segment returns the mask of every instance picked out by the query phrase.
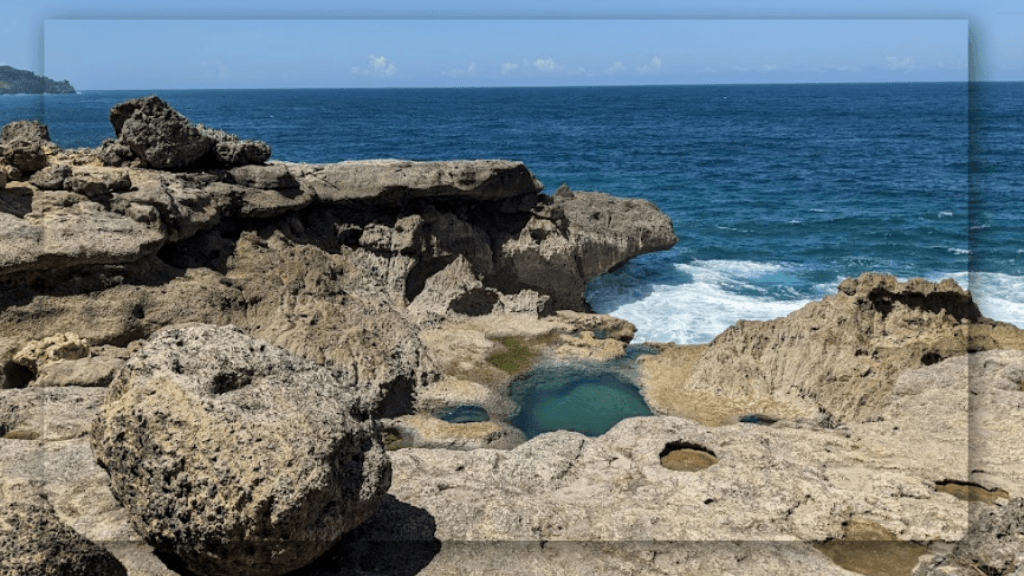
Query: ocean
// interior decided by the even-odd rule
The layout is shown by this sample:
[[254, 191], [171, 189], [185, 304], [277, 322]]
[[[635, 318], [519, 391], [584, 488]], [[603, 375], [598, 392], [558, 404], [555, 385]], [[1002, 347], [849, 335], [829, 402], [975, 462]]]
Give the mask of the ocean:
[[45, 121], [55, 142], [64, 147], [94, 147], [114, 135], [108, 120], [109, 107], [125, 99], [157, 93], [192, 121], [271, 144], [275, 160], [322, 162], [375, 158], [423, 160], [499, 158], [523, 161], [551, 194], [560, 185], [653, 201], [671, 217], [680, 242], [671, 250], [639, 257], [620, 269], [591, 282], [586, 295], [594, 310], [627, 319], [638, 326], [637, 341], [706, 342], [739, 319], [764, 320], [779, 317], [834, 292], [841, 279], [868, 271], [935, 280], [951, 277], [972, 291], [984, 315], [1024, 327], [1024, 210], [1020, 203], [1024, 180], [1024, 83], [892, 83], [884, 84], [832, 84], [419, 89], [86, 91], [73, 95], [0, 96], [0, 123], [27, 118]]

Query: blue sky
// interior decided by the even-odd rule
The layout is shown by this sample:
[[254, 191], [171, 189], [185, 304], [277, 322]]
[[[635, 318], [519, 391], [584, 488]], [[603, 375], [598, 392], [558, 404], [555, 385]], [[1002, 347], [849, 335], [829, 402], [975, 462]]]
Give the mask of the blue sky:
[[1010, 1], [903, 1], [793, 0], [769, 3], [735, 0], [715, 3], [659, 0], [519, 1], [514, 6], [462, 0], [421, 4], [399, 0], [382, 0], [370, 8], [324, 0], [265, 1], [183, 0], [175, 3], [119, 0], [38, 1], [0, 0], [0, 62], [70, 81], [79, 89], [120, 89], [633, 84], [966, 80], [973, 59], [972, 80], [1024, 80], [1024, 8]]

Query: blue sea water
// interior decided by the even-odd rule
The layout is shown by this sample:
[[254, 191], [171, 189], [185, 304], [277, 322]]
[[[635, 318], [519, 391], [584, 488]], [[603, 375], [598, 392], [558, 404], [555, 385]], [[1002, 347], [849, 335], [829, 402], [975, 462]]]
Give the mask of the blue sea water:
[[[843, 278], [870, 271], [937, 280], [950, 276], [972, 291], [984, 315], [1024, 326], [1024, 212], [1020, 202], [1024, 179], [1024, 83], [856, 84], [522, 88], [161, 91], [157, 93], [193, 121], [270, 143], [276, 160], [323, 162], [385, 157], [415, 159], [505, 158], [524, 161], [550, 192], [561, 185], [650, 200], [671, 216], [680, 243], [669, 251], [643, 256], [592, 282], [586, 295], [595, 310], [625, 318], [638, 325], [637, 341], [706, 342], [739, 319], [777, 318], [832, 292]], [[0, 123], [27, 117], [48, 123], [53, 140], [64, 147], [96, 146], [113, 135], [107, 117], [112, 104], [151, 92], [89, 91], [74, 95], [0, 96]]]

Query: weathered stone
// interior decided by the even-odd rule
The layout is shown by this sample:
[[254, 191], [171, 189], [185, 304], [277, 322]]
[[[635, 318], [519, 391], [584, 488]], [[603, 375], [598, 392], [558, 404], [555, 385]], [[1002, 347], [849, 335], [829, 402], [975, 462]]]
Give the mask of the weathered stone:
[[700, 406], [702, 422], [723, 422], [748, 411], [833, 424], [872, 420], [889, 401], [896, 373], [976, 350], [1021, 346], [1021, 329], [982, 318], [970, 295], [950, 279], [935, 284], [918, 278], [902, 283], [891, 276], [867, 273], [842, 283], [837, 294], [809, 304], [783, 318], [765, 322], [740, 321], [717, 337], [701, 351], [699, 361], [661, 367], [668, 360], [656, 356], [644, 360], [644, 394], [652, 408], [663, 413], [678, 413], [683, 405]]
[[130, 148], [135, 156], [143, 160], [148, 167], [164, 170], [181, 169], [193, 165], [211, 149], [213, 141], [156, 95], [127, 101], [117, 105], [111, 110], [110, 119], [118, 139]]
[[64, 182], [65, 189], [92, 198], [104, 197], [116, 192], [129, 190], [132, 186], [127, 170], [102, 169], [94, 172], [78, 172], [67, 178]]
[[38, 188], [44, 190], [62, 190], [66, 179], [72, 175], [72, 169], [69, 165], [59, 164], [57, 165], [49, 166], [32, 175], [29, 181]]
[[631, 258], [650, 252], [668, 249], [677, 242], [670, 219], [647, 200], [615, 198], [606, 194], [590, 192], [576, 192], [555, 197], [539, 209], [522, 228], [497, 238], [496, 273], [493, 278], [496, 287], [507, 293], [527, 288], [552, 296], [552, 308], [583, 311], [585, 306], [583, 297], [587, 282], [595, 277], [618, 268]]
[[30, 387], [63, 387], [67, 386], [84, 387], [104, 387], [110, 384], [116, 372], [124, 363], [121, 359], [99, 356], [101, 357], [90, 357], [47, 364], [38, 371], [37, 378], [30, 383]]
[[12, 494], [14, 490], [9, 481], [0, 480], [0, 551], [0, 574], [24, 576], [71, 576], [100, 574], [114, 576], [128, 576], [125, 567], [105, 549], [90, 541], [60, 520], [53, 508], [41, 495], [33, 498]]
[[101, 407], [105, 392], [103, 388], [85, 388], [70, 386], [57, 388], [53, 387], [0, 390], [0, 436], [7, 439], [55, 441], [86, 437], [90, 434], [92, 424]]
[[13, 358], [14, 362], [18, 363], [36, 374], [47, 365], [67, 360], [74, 360], [87, 357], [89, 353], [89, 343], [76, 334], [69, 332], [61, 333], [43, 339], [27, 343]]
[[123, 216], [104, 211], [101, 205], [91, 202], [79, 202], [68, 208], [38, 215], [31, 219], [22, 219], [6, 213], [0, 213], [0, 278], [20, 273], [44, 271], [52, 272], [63, 268], [131, 262], [154, 253], [163, 245], [165, 238], [159, 232]]
[[119, 140], [109, 139], [105, 139], [96, 152], [97, 156], [104, 165], [117, 167], [135, 159], [135, 155], [127, 144]]
[[15, 121], [4, 126], [0, 131], [0, 141], [7, 142], [17, 140], [37, 141], [39, 140], [49, 142], [51, 141], [47, 126], [37, 121]]
[[30, 175], [35, 172], [42, 169], [47, 165], [46, 148], [40, 141], [19, 140], [6, 141], [0, 145], [2, 152], [2, 159], [12, 166], [16, 168], [25, 176]]
[[92, 435], [97, 457], [110, 473], [113, 489], [138, 528], [156, 548], [177, 554], [193, 571], [204, 574], [281, 574], [305, 565], [329, 548], [339, 537], [369, 517], [390, 484], [390, 467], [376, 427], [354, 394], [326, 370], [229, 327], [192, 325], [162, 330], [131, 358], [113, 383]]
[[241, 140], [236, 136], [225, 132], [221, 130], [211, 129], [198, 124], [199, 131], [213, 141], [211, 149], [212, 163], [225, 166], [241, 166], [255, 164], [263, 164], [271, 157], [271, 147], [263, 141]]
[[448, 198], [470, 200], [496, 200], [538, 193], [543, 185], [519, 162], [496, 160], [449, 161], [437, 162], [416, 162], [401, 160], [364, 160], [325, 165], [299, 179], [302, 186], [311, 188], [322, 201], [331, 202], [371, 201], [380, 206], [401, 204], [415, 199], [436, 200]]
[[299, 183], [289, 171], [286, 165], [280, 164], [272, 164], [264, 166], [239, 166], [229, 170], [230, 177], [236, 183], [242, 186], [267, 190], [285, 190], [299, 187]]

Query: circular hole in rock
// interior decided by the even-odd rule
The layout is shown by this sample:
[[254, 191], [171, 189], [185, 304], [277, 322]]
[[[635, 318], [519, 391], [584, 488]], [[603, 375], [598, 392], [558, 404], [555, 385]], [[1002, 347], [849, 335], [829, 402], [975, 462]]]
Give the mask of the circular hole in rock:
[[708, 468], [718, 462], [716, 455], [710, 450], [697, 444], [687, 442], [678, 441], [668, 443], [659, 455], [662, 466], [672, 470], [694, 472]]
[[546, 364], [538, 366], [514, 380], [509, 389], [509, 395], [519, 407], [519, 411], [508, 422], [522, 431], [528, 439], [540, 434], [557, 430], [569, 430], [593, 437], [599, 436], [626, 418], [653, 415], [635, 383], [635, 359], [643, 350], [628, 350], [626, 357], [606, 362], [583, 362]]
[[458, 405], [438, 409], [432, 413], [435, 417], [450, 423], [460, 423], [483, 422], [489, 421], [490, 417], [487, 411], [479, 406], [471, 405]]

